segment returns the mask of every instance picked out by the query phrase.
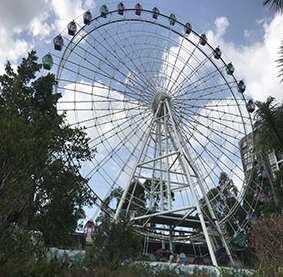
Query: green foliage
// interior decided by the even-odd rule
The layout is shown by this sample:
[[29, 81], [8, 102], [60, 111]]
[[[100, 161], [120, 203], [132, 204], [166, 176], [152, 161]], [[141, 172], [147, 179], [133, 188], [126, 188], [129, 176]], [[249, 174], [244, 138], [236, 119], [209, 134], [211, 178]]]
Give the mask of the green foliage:
[[96, 231], [94, 239], [95, 258], [96, 264], [103, 266], [108, 266], [115, 269], [121, 265], [121, 263], [127, 260], [132, 260], [141, 254], [142, 250], [142, 240], [141, 236], [136, 233], [134, 229], [133, 225], [127, 217], [123, 218], [122, 220], [116, 221], [112, 221], [108, 216], [104, 216], [100, 225], [96, 227]]
[[46, 251], [41, 241], [41, 236], [37, 233], [32, 233], [26, 230], [21, 229], [15, 226], [12, 226], [5, 229], [1, 228], [0, 233], [1, 231], [0, 243], [1, 247], [0, 264], [0, 277], [28, 276], [35, 277], [54, 276], [62, 272], [62, 264], [55, 260], [49, 261], [46, 255]]
[[256, 111], [256, 119], [259, 124], [260, 128], [259, 127], [256, 134], [258, 142], [259, 140], [262, 144], [266, 145], [267, 149], [278, 150], [283, 151], [283, 110], [281, 105], [274, 104], [275, 98], [269, 96], [265, 102], [255, 101], [258, 108]]
[[[263, 5], [269, 5], [271, 9], [282, 14], [283, 10], [283, 1], [281, 0], [264, 0], [263, 3]], [[283, 45], [282, 42], [279, 48], [279, 59], [276, 60], [277, 65], [279, 69], [279, 73], [278, 77], [281, 78], [280, 82], [282, 82], [283, 81], [282, 76], [283, 78]]]
[[268, 180], [263, 185], [265, 186], [264, 190], [268, 193], [269, 203], [265, 206], [265, 210], [263, 213], [279, 211], [283, 208], [282, 204], [280, 200], [280, 191], [282, 191], [282, 178], [281, 174], [277, 174], [275, 178], [271, 170], [270, 162], [266, 153], [269, 151], [274, 151], [275, 154], [279, 156], [283, 153], [283, 108], [282, 104], [276, 104], [274, 97], [268, 97], [266, 101], [264, 102], [257, 101], [256, 104], [258, 108], [256, 112], [256, 119], [258, 123], [259, 127], [255, 134], [255, 153], [258, 159], [259, 165], [263, 165], [265, 170], [267, 174]]
[[263, 3], [263, 5], [270, 5], [270, 8], [274, 10], [282, 13], [283, 11], [283, 1], [281, 0], [264, 0]]
[[278, 77], [281, 78], [280, 82], [282, 82], [283, 80], [283, 41], [282, 41], [280, 46], [279, 49], [279, 57], [276, 61], [277, 65], [279, 69], [279, 73]]
[[[169, 204], [167, 203], [168, 199], [168, 195], [167, 186], [165, 182], [155, 178], [153, 179], [147, 178], [149, 179], [146, 179], [143, 185], [146, 190], [146, 198], [149, 199], [149, 202], [153, 202], [154, 210], [161, 210], [161, 208], [160, 204], [162, 203], [161, 199], [161, 195], [163, 195], [163, 204], [165, 207]], [[171, 195], [170, 196], [172, 201], [175, 201], [175, 196], [173, 191], [170, 191]]]
[[89, 268], [81, 267], [75, 267], [68, 270], [64, 272], [64, 277], [114, 277], [138, 277], [137, 272], [134, 272], [125, 268], [120, 268], [116, 270], [112, 270], [106, 267]]
[[[63, 245], [69, 242], [69, 235], [76, 230], [78, 220], [85, 217], [83, 206], [92, 206], [95, 200], [88, 186], [88, 180], [79, 173], [83, 162], [91, 160], [96, 153], [88, 147], [89, 140], [84, 129], [71, 127], [67, 124], [65, 116], [57, 114], [57, 103], [61, 95], [53, 92], [53, 88], [56, 83], [55, 76], [51, 74], [35, 79], [41, 67], [37, 62], [36, 52], [32, 50], [15, 71], [8, 62], [5, 68], [5, 74], [0, 76], [0, 227], [0, 245], [1, 257], [17, 257], [17, 264], [23, 266], [27, 261], [30, 250], [14, 253], [16, 245], [8, 239], [11, 226], [16, 226], [21, 229], [23, 233], [33, 230], [41, 231], [44, 242], [48, 245]], [[2, 260], [1, 268], [10, 268], [13, 263], [10, 258]], [[40, 267], [38, 261], [36, 267]], [[24, 242], [21, 238], [19, 242]]]
[[[234, 205], [240, 205], [237, 200], [238, 190], [234, 183], [225, 172], [221, 172], [219, 179], [218, 186], [213, 188], [208, 191], [207, 196], [216, 218], [220, 220], [224, 218], [230, 211]], [[231, 225], [226, 226], [228, 234], [232, 237], [234, 230], [237, 230], [238, 223], [246, 217], [239, 211], [239, 214], [235, 214], [233, 218], [234, 219], [233, 223], [231, 220]], [[206, 217], [213, 221], [212, 215], [211, 215], [205, 199], [201, 200], [203, 210]]]
[[144, 187], [138, 180], [133, 180], [135, 181], [131, 182], [129, 189], [129, 196], [124, 203], [121, 209], [133, 211], [134, 210], [137, 216], [139, 215], [143, 215], [145, 211], [146, 201], [146, 193]]
[[262, 216], [252, 228], [251, 231], [251, 238], [255, 253], [260, 265], [260, 268], [263, 272], [265, 277], [281, 276], [281, 272], [283, 251], [283, 218], [282, 214], [273, 214], [271, 215]]

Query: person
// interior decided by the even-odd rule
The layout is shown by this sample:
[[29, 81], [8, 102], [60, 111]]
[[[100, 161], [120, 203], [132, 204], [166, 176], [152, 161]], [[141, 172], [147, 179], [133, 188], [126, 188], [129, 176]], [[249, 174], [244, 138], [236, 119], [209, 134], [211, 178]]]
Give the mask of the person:
[[169, 257], [169, 258], [170, 263], [174, 263], [173, 262], [174, 257], [172, 253], [171, 253]]
[[178, 263], [180, 263], [180, 256], [181, 255], [177, 254], [176, 261]]

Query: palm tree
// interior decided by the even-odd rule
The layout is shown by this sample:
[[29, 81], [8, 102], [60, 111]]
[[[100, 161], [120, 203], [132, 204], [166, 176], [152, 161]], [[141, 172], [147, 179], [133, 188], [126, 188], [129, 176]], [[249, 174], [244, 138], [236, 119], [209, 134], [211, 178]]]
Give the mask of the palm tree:
[[269, 96], [266, 101], [267, 102], [256, 101], [256, 105], [258, 108], [256, 112], [255, 117], [260, 127], [259, 131], [257, 136], [260, 137], [260, 142], [266, 145], [271, 149], [282, 151], [283, 149], [283, 123], [281, 119], [282, 117], [282, 111], [283, 107], [276, 104], [273, 104], [275, 99], [274, 97]]
[[280, 82], [282, 82], [283, 80], [283, 41], [282, 39], [282, 43], [280, 47], [279, 48], [279, 53], [278, 51], [279, 57], [280, 58], [276, 60], [277, 66], [279, 69], [279, 73], [278, 77], [282, 79], [281, 80]]
[[[283, 12], [283, 0], [264, 0], [263, 3], [263, 5], [270, 5], [270, 8], [275, 11], [281, 13]], [[281, 45], [279, 48], [279, 58], [280, 59], [276, 60], [277, 66], [279, 69], [279, 73], [278, 77], [281, 78], [281, 83], [283, 80], [283, 45], [283, 41]]]
[[263, 3], [263, 5], [270, 5], [271, 7], [271, 9], [273, 9], [278, 12], [283, 12], [283, 1], [281, 0], [264, 0]]
[[275, 99], [271, 96], [267, 98], [266, 102], [257, 101], [256, 104], [258, 108], [255, 115], [256, 120], [259, 124], [259, 127], [256, 133], [255, 140], [255, 148], [257, 157], [261, 164], [264, 168], [268, 177], [269, 182], [272, 195], [275, 205], [278, 206], [280, 205], [280, 201], [278, 195], [278, 190], [275, 183], [274, 177], [272, 173], [267, 153], [270, 151], [283, 152], [283, 106], [273, 104]]

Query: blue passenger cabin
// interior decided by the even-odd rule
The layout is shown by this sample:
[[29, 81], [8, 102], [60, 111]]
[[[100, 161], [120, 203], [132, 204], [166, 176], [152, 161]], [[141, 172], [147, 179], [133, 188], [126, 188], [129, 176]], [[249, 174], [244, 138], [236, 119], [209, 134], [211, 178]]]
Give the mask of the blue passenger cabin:
[[158, 8], [156, 7], [155, 6], [152, 10], [152, 15], [153, 19], [158, 19], [158, 18], [160, 14], [160, 12]]
[[253, 113], [255, 109], [255, 105], [253, 101], [251, 100], [250, 99], [247, 103], [247, 110], [249, 113]]
[[83, 15], [83, 20], [85, 25], [89, 25], [92, 19], [92, 15], [90, 11], [86, 11]]
[[215, 59], [220, 59], [220, 58], [222, 54], [221, 50], [220, 50], [219, 46], [215, 48], [213, 52], [213, 55]]
[[187, 22], [184, 27], [184, 30], [185, 34], [190, 34], [192, 30], [192, 25], [188, 22]]
[[244, 93], [245, 89], [246, 91], [246, 86], [243, 80], [240, 80], [237, 86], [238, 88], [238, 92], [243, 93]]
[[203, 34], [200, 36], [199, 43], [203, 46], [205, 46], [207, 42], [208, 39], [207, 38], [205, 34]]
[[60, 51], [62, 50], [64, 43], [63, 39], [61, 35], [57, 35], [53, 40], [54, 48], [55, 50]]
[[74, 20], [70, 22], [67, 27], [68, 30], [68, 34], [72, 36], [73, 36], [75, 35], [77, 30], [77, 26]]
[[123, 15], [124, 14], [125, 6], [121, 1], [117, 6], [118, 13], [119, 15]]

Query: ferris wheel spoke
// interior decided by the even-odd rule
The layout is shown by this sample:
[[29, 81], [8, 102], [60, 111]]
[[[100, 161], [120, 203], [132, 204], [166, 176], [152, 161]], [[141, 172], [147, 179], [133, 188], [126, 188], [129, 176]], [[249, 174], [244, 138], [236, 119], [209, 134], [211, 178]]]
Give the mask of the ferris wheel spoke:
[[[105, 64], [108, 68], [115, 68], [113, 64], [110, 63], [105, 61], [105, 57], [100, 57], [91, 53], [87, 56], [90, 58], [91, 56], [99, 62], [99, 63], [104, 66], [100, 66], [91, 62], [91, 59], [86, 59], [86, 61], [87, 65], [83, 66], [81, 64], [80, 68], [86, 72], [86, 74], [79, 73], [74, 70], [72, 70], [72, 67], [66, 66], [66, 70], [70, 72], [70, 73], [77, 74], [77, 76], [79, 76], [83, 77], [87, 80], [93, 81], [94, 80], [90, 77], [94, 74], [91, 74], [91, 76], [88, 76], [88, 73], [94, 72], [99, 75], [96, 77], [102, 77], [103, 79], [105, 78], [113, 80], [119, 84], [123, 86], [125, 84], [123, 80], [118, 79], [112, 75], [108, 74], [111, 73], [105, 69], [104, 68]], [[130, 88], [132, 92], [132, 95], [135, 96], [136, 91], [140, 89], [134, 85], [136, 85], [135, 81], [134, 83], [127, 85], [128, 90]], [[78, 52], [74, 52], [79, 58], [84, 59], [85, 59], [83, 55]], [[77, 62], [68, 62], [68, 65], [75, 66], [77, 66]], [[127, 77], [126, 73], [124, 73], [120, 71], [117, 72], [120, 74], [126, 79]], [[107, 86], [107, 82], [103, 85]], [[85, 50], [81, 47], [80, 51], [81, 50]], [[100, 81], [102, 84], [104, 83]]]
[[[203, 138], [204, 142], [199, 138], [203, 135], [199, 132], [199, 137], [196, 137], [196, 135], [192, 134], [191, 139], [193, 139], [199, 143], [199, 147], [194, 150], [198, 152], [198, 157], [203, 161], [205, 161], [204, 158], [201, 158], [205, 152], [205, 156], [206, 158], [210, 157], [207, 160], [207, 162], [213, 162], [215, 165], [220, 163], [222, 168], [226, 168], [226, 170], [230, 171], [231, 169], [231, 163], [235, 163], [233, 158], [235, 155], [234, 151], [234, 147], [230, 142], [228, 138], [223, 141], [222, 137], [221, 140], [222, 144], [221, 145], [217, 139], [217, 136], [213, 136], [213, 131], [212, 133], [211, 131], [212, 135], [209, 135], [213, 138], [208, 139], [204, 135]], [[208, 143], [209, 144], [213, 145], [209, 148], [212, 148], [211, 152], [207, 147]], [[223, 145], [225, 145], [225, 149], [231, 147], [231, 149], [223, 151]], [[211, 164], [207, 164], [207, 168], [211, 168]], [[225, 159], [225, 161], [221, 161], [220, 157]], [[228, 161], [232, 162], [228, 164], [227, 161]], [[235, 166], [238, 167], [238, 165]]]
[[210, 81], [206, 79], [202, 79], [200, 83], [196, 84], [191, 84], [183, 89], [183, 90], [179, 92], [177, 100], [182, 99], [182, 97], [187, 97], [189, 93], [190, 95], [192, 100], [201, 101], [209, 101], [218, 100], [218, 101], [224, 98], [230, 97], [232, 99], [227, 90], [227, 85], [232, 88], [235, 88], [236, 86], [234, 82], [230, 83], [212, 83], [206, 84]]
[[[145, 63], [140, 61], [141, 57], [139, 57], [138, 58], [136, 49], [129, 50], [134, 46], [138, 46], [141, 42], [139, 42], [140, 38], [139, 36], [134, 36], [135, 40], [129, 45], [128, 44], [129, 49], [126, 53], [122, 43], [118, 43], [112, 44], [116, 46], [118, 45], [119, 47], [119, 51], [115, 50], [117, 49], [113, 49], [112, 48], [113, 52], [119, 53], [128, 60], [128, 64], [129, 63], [134, 66], [134, 70], [130, 68], [132, 67], [131, 66], [127, 66], [127, 62], [124, 61], [122, 62], [125, 67], [128, 68], [129, 73], [130, 72], [134, 72], [136, 71], [138, 73], [135, 73], [135, 77], [138, 77], [138, 81], [136, 81], [136, 83], [140, 83], [146, 86], [149, 84], [146, 81], [152, 77], [149, 75], [144, 75], [148, 72], [148, 68], [144, 68], [145, 64]], [[123, 36], [121, 42], [125, 41], [132, 38], [129, 38], [129, 34], [124, 34], [122, 31]], [[134, 63], [135, 59], [137, 62], [137, 64]], [[107, 44], [109, 45], [107, 46], [111, 48], [111, 45]], [[144, 58], [146, 62], [146, 55]], [[155, 64], [152, 61], [151, 62], [151, 64]], [[142, 47], [145, 47], [144, 43]], [[118, 56], [117, 54], [114, 58]], [[158, 45], [154, 46], [157, 47]], [[145, 52], [147, 51], [142, 51]]]
[[[134, 155], [135, 152], [141, 142], [139, 140], [136, 145], [132, 146], [133, 150], [129, 151], [128, 158], [124, 160], [119, 156], [120, 150], [122, 145], [121, 144], [117, 144], [115, 147], [111, 148], [111, 151], [107, 153], [107, 154], [103, 159], [99, 160], [98, 164], [97, 165], [98, 168], [104, 168], [105, 164], [106, 165], [112, 164], [113, 167], [114, 163], [121, 170], [118, 170], [118, 175], [121, 175], [122, 172], [126, 172], [126, 169], [129, 165], [124, 161], [130, 161]], [[109, 147], [109, 142], [107, 141], [106, 140], [105, 145], [108, 149]], [[95, 168], [93, 171], [95, 175]], [[117, 186], [117, 181], [115, 183]], [[116, 174], [112, 175], [115, 176]]]
[[223, 92], [223, 86], [224, 88], [226, 86], [225, 92], [227, 93], [227, 82], [228, 83], [225, 79], [223, 83], [216, 83], [217, 79], [220, 80], [219, 77], [219, 72], [216, 68], [215, 70], [208, 70], [210, 71], [204, 70], [200, 74], [192, 75], [190, 81], [186, 86], [182, 86], [180, 90], [176, 92], [179, 97], [185, 95], [183, 94], [192, 93], [196, 98], [200, 98], [200, 96], [205, 97], [205, 94], [202, 96], [202, 90], [206, 90], [203, 92], [205, 93], [207, 89], [208, 90], [212, 90], [207, 93], [210, 93], [216, 89], [218, 89]]
[[[189, 64], [189, 60], [186, 62], [180, 70], [179, 73], [175, 79], [175, 83], [171, 85], [171, 91], [173, 91], [178, 94], [182, 92], [185, 88], [186, 89], [191, 86], [198, 87], [198, 86], [202, 80], [202, 79], [206, 78], [205, 81], [206, 82], [210, 80], [208, 79], [212, 79], [218, 74], [211, 71], [209, 71], [205, 72], [205, 64], [210, 61], [209, 57], [205, 55], [205, 59], [201, 61], [199, 60], [197, 61], [197, 65], [194, 67], [190, 62]], [[203, 72], [203, 76], [194, 81], [192, 81], [197, 74], [199, 74], [199, 71]], [[179, 83], [178, 81], [182, 75], [184, 77], [182, 78]], [[189, 83], [189, 86], [185, 85]]]
[[[255, 183], [250, 190], [251, 170], [247, 174], [243, 168], [238, 143], [252, 131], [251, 117], [247, 110], [245, 95], [239, 92], [236, 77], [228, 72], [225, 60], [215, 58], [213, 47], [209, 44], [202, 44], [199, 36], [195, 31], [189, 30], [172, 14], [168, 16], [161, 14], [156, 19], [151, 9], [143, 9], [139, 16], [136, 9], [126, 9], [122, 17], [116, 10], [95, 17], [89, 24], [77, 24], [80, 28], [73, 37], [63, 35], [67, 44], [61, 56], [54, 54], [55, 64], [58, 66], [56, 92], [63, 94], [58, 104], [58, 111], [66, 112], [69, 125], [84, 127], [90, 139], [89, 146], [97, 151], [95, 158], [81, 169], [90, 180], [90, 186], [100, 198], [100, 206], [106, 204], [114, 189], [121, 191], [120, 202], [109, 204], [109, 209], [103, 209], [110, 213], [115, 212], [114, 219], [118, 219], [122, 213], [129, 212], [133, 220], [141, 226], [146, 235], [152, 236], [147, 225], [170, 215], [177, 217], [173, 232], [179, 232], [182, 227], [181, 221], [191, 222], [191, 216], [201, 227], [186, 228], [189, 244], [196, 240], [196, 235], [204, 235], [209, 254], [216, 266], [215, 249], [209, 227], [215, 221], [220, 242], [227, 246], [225, 236], [229, 242], [240, 220], [237, 211], [241, 209], [242, 215], [248, 211], [257, 201], [245, 201], [246, 195], [250, 200], [255, 191]], [[164, 229], [164, 235], [170, 241], [168, 221], [163, 224], [154, 223]], [[222, 174], [226, 174], [227, 181], [220, 184]], [[225, 203], [227, 196], [232, 198], [232, 203]], [[143, 191], [144, 195], [139, 197], [139, 191]], [[243, 218], [243, 225], [248, 222]]]
[[[213, 135], [213, 136], [222, 138], [222, 136], [225, 136], [229, 141], [226, 143], [232, 144], [232, 146], [235, 140], [235, 135], [239, 137], [239, 140], [241, 135], [236, 127], [232, 126], [231, 127], [227, 127], [227, 125], [232, 123], [227, 120], [227, 124], [221, 122], [219, 125], [219, 119], [214, 120], [216, 121], [211, 120], [208, 122], [205, 120], [197, 119], [197, 124], [196, 126], [194, 121], [190, 121], [191, 123], [184, 124], [183, 128], [188, 132], [188, 134], [196, 133], [203, 136], [209, 135]], [[204, 130], [208, 130], [205, 133]], [[216, 123], [217, 127], [214, 126]]]

